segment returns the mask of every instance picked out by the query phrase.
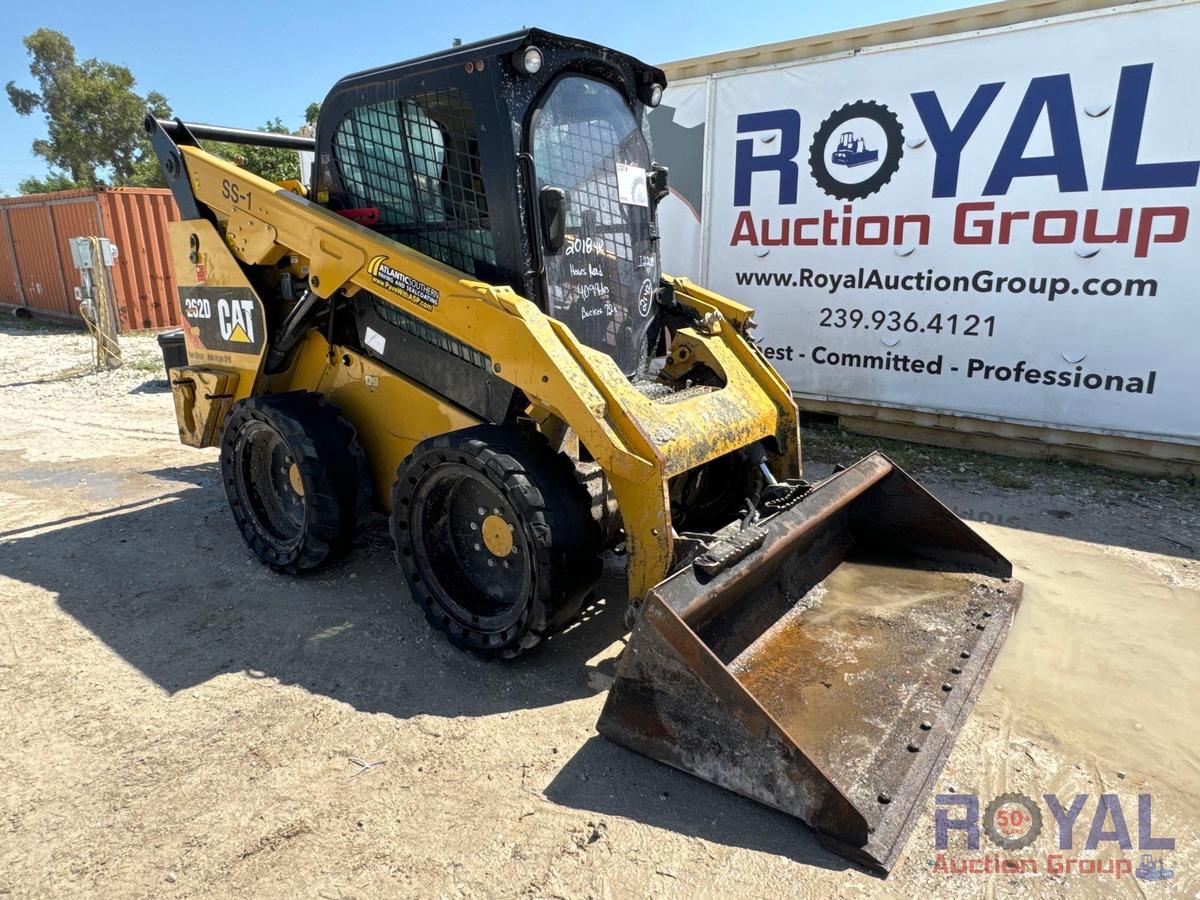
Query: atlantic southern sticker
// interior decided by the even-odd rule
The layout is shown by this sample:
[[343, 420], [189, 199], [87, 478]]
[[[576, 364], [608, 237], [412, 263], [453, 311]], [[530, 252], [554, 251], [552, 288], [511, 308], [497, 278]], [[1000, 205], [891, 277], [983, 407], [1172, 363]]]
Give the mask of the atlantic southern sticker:
[[373, 281], [390, 292], [426, 308], [431, 308], [438, 305], [440, 294], [436, 289], [399, 271], [387, 264], [385, 255], [377, 255], [370, 260], [367, 269]]

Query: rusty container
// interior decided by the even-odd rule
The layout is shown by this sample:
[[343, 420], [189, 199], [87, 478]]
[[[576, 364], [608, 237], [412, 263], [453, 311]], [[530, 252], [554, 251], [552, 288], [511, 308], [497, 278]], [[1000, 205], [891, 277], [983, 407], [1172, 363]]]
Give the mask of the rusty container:
[[653, 588], [645, 599], [597, 727], [613, 741], [802, 819], [834, 850], [884, 872], [894, 865], [1010, 627], [1022, 591], [1007, 560], [897, 466], [877, 452], [826, 480], [793, 505], [715, 547]]
[[0, 199], [0, 303], [26, 308], [49, 317], [77, 321], [81, 318], [74, 292], [80, 278], [72, 265], [69, 238], [94, 235], [106, 238], [118, 248], [117, 258], [110, 272], [110, 290], [122, 332], [164, 328], [180, 325], [174, 275], [165, 241], [166, 223], [178, 219], [178, 211], [168, 189], [96, 188]]

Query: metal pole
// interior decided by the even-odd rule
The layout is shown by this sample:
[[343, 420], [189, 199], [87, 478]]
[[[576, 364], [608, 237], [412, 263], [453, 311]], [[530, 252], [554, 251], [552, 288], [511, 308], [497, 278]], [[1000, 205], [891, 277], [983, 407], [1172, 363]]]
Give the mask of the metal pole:
[[284, 134], [197, 123], [185, 123], [177, 119], [156, 119], [157, 123], [173, 139], [185, 138], [189, 132], [193, 138], [223, 141], [230, 143], [286, 149], [315, 151], [316, 138], [299, 135]]

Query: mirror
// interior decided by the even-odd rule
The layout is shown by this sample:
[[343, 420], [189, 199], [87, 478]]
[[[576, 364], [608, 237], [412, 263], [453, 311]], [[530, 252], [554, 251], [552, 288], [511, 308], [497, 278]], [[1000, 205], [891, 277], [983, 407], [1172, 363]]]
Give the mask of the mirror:
[[651, 203], [655, 208], [668, 194], [668, 168], [656, 162], [652, 162], [647, 179]]
[[565, 239], [565, 218], [567, 203], [567, 195], [565, 190], [547, 185], [540, 190], [538, 199], [543, 243], [546, 254], [555, 255], [562, 249]]

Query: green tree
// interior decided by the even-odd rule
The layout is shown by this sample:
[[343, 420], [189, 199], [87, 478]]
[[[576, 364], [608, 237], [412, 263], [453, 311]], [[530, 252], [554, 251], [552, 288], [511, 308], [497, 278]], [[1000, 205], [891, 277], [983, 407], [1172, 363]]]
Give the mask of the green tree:
[[[270, 181], [276, 181], [299, 178], [299, 158], [296, 151], [203, 140], [201, 144], [204, 149], [212, 154], [235, 164]], [[129, 177], [120, 183], [125, 186], [148, 187], [164, 187], [165, 183], [157, 157], [151, 151], [147, 156], [138, 162]], [[267, 122], [261, 130], [276, 133], [287, 134], [291, 133], [279, 118]]]
[[78, 183], [68, 176], [61, 174], [52, 174], [43, 179], [32, 176], [17, 183], [17, 189], [20, 195], [24, 195], [69, 190], [89, 186]]
[[[137, 157], [128, 174], [121, 178], [114, 178], [114, 183], [120, 186], [154, 188], [161, 188], [166, 186], [159, 161], [141, 127], [139, 119], [139, 132]], [[145, 99], [145, 107], [142, 112], [143, 117], [147, 110], [157, 118], [171, 118], [172, 110], [165, 97], [157, 92], [150, 92]]]
[[306, 124], [313, 125], [315, 126], [320, 112], [320, 103], [312, 102], [306, 107], [305, 114], [305, 120]]
[[147, 106], [165, 106], [165, 97], [153, 92], [142, 98], [135, 90], [135, 79], [127, 67], [95, 59], [78, 61], [73, 44], [63, 33], [43, 27], [23, 38], [30, 60], [30, 72], [37, 84], [36, 90], [19, 87], [12, 80], [5, 86], [10, 103], [19, 115], [28, 116], [40, 110], [45, 115], [48, 137], [33, 141], [33, 153], [47, 161], [53, 174], [47, 179], [29, 179], [27, 184], [36, 187], [69, 179], [71, 186], [88, 186], [102, 182], [100, 172], [105, 169], [118, 184], [130, 177], [147, 150], [140, 126]]
[[[105, 175], [114, 186], [165, 187], [161, 168], [141, 125], [148, 109], [158, 118], [170, 118], [173, 112], [165, 96], [152, 90], [143, 97], [134, 90], [136, 81], [128, 68], [95, 59], [78, 62], [72, 42], [61, 32], [42, 28], [25, 37], [24, 43], [31, 59], [30, 71], [38, 86], [37, 90], [23, 89], [11, 81], [7, 85], [8, 98], [19, 115], [30, 115], [39, 110], [45, 115], [49, 137], [34, 141], [32, 150], [52, 167], [47, 178], [32, 177], [19, 183], [22, 193], [36, 193], [103, 184]], [[204, 141], [205, 149], [271, 181], [299, 178], [299, 163], [296, 151]], [[278, 117], [266, 123], [265, 130], [277, 133], [291, 133]], [[311, 104], [305, 115], [315, 114], [320, 105]]]
[[[220, 142], [202, 141], [204, 148], [214, 155], [232, 162], [249, 171], [270, 181], [279, 181], [287, 179], [296, 179], [300, 177], [299, 157], [296, 151], [277, 148], [270, 148]], [[292, 134], [278, 117], [267, 122], [260, 130], [280, 134]]]

